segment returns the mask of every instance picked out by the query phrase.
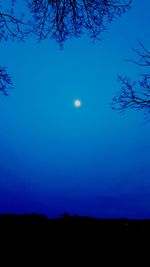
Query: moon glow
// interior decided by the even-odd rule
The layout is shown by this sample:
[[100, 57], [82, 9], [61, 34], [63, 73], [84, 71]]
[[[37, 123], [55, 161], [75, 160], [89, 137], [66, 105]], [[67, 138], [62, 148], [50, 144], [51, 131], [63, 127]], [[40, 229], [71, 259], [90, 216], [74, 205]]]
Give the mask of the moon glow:
[[74, 106], [77, 108], [81, 107], [82, 104], [80, 99], [76, 99], [75, 101], [74, 99]]

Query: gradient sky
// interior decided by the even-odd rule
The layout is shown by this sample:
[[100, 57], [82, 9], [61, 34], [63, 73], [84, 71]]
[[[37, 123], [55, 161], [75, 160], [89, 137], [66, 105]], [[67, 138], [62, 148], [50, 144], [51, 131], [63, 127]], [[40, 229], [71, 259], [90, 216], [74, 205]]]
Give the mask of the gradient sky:
[[[148, 47], [150, 47], [150, 35], [149, 20], [150, 0], [135, 0], [132, 9], [111, 24], [108, 32], [104, 34], [103, 41], [94, 43], [86, 37], [69, 40], [64, 44], [64, 49], [60, 50], [55, 41], [47, 40], [38, 44], [35, 39], [28, 40], [24, 43], [9, 42], [0, 44], [1, 48], [1, 65], [6, 65], [13, 78], [15, 89], [11, 91], [9, 97], [0, 96], [0, 208], [0, 213], [43, 213], [50, 217], [59, 217], [64, 211], [72, 214], [85, 215], [97, 217], [111, 217], [150, 218], [150, 123], [142, 125], [144, 118], [143, 112], [128, 111], [125, 115], [121, 115], [111, 109], [110, 104], [114, 95], [121, 87], [116, 81], [118, 73], [136, 79], [143, 70], [133, 64], [125, 62], [125, 59], [136, 57], [130, 46], [137, 47], [137, 37]], [[82, 108], [74, 108], [73, 101], [77, 98], [82, 100]]]

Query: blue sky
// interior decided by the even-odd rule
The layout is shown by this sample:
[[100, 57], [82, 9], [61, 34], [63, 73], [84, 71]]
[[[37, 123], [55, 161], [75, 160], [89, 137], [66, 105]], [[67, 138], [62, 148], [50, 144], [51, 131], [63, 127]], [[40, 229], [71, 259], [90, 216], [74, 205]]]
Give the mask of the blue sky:
[[[9, 42], [1, 44], [1, 65], [7, 65], [13, 78], [15, 89], [11, 91], [9, 97], [0, 96], [0, 112], [1, 116], [0, 133], [0, 213], [10, 212], [21, 213], [31, 212], [44, 213], [50, 217], [59, 216], [65, 211], [71, 214], [87, 215], [97, 217], [130, 217], [139, 218], [150, 217], [150, 160], [149, 156], [150, 146], [150, 124], [141, 125], [144, 120], [143, 112], [128, 111], [123, 116], [111, 110], [110, 104], [113, 97], [120, 87], [116, 80], [119, 73], [136, 79], [143, 70], [133, 64], [127, 63], [125, 59], [136, 57], [130, 46], [136, 47], [138, 38], [149, 48], [150, 42], [149, 16], [150, 4], [149, 0], [142, 1], [135, 0], [132, 9], [111, 24], [108, 32], [104, 34], [104, 39], [100, 42], [92, 42], [88, 37], [84, 36], [82, 38], [69, 40], [64, 44], [64, 49], [60, 50], [55, 41], [47, 40], [38, 44], [35, 39], [30, 39], [23, 43]], [[83, 107], [76, 109], [73, 104], [74, 99], [81, 99]]]

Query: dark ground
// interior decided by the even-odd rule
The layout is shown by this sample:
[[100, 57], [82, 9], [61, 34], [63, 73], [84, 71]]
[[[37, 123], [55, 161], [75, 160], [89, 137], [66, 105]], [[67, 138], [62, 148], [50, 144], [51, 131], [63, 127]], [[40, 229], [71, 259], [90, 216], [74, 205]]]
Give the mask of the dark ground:
[[17, 225], [18, 226], [38, 226], [47, 227], [50, 229], [65, 227], [77, 227], [81, 226], [81, 228], [86, 227], [96, 229], [100, 229], [98, 230], [103, 232], [111, 231], [118, 231], [123, 233], [132, 232], [143, 232], [150, 233], [150, 219], [141, 220], [121, 219], [102, 219], [94, 218], [83, 216], [71, 216], [65, 213], [63, 214], [61, 218], [56, 218], [50, 219], [43, 215], [33, 214], [35, 213], [31, 214], [25, 214], [21, 215], [15, 214], [1, 214], [0, 217], [0, 225], [13, 226]]
[[[30, 249], [31, 255], [35, 250], [36, 254], [36, 258], [41, 255], [42, 248], [50, 258], [54, 255], [52, 251], [58, 252], [55, 260], [63, 259], [60, 256], [63, 250], [63, 254], [70, 262], [70, 253], [74, 254], [72, 261], [77, 258], [77, 253], [81, 253], [82, 257], [86, 258], [91, 255], [92, 249], [97, 254], [99, 263], [103, 260], [100, 258], [104, 257], [105, 262], [108, 260], [112, 261], [112, 257], [116, 257], [120, 261], [121, 254], [123, 255], [121, 261], [121, 267], [128, 254], [135, 258], [136, 258], [140, 255], [143, 248], [149, 255], [150, 243], [150, 219], [144, 220], [114, 219], [99, 219], [81, 216], [69, 216], [68, 214], [64, 214], [61, 218], [49, 219], [45, 215], [29, 214], [20, 215], [14, 214], [4, 214], [0, 216], [0, 247], [6, 252], [15, 249], [16, 253], [18, 253], [18, 249], [24, 252], [26, 259], [26, 254]], [[85, 264], [80, 265], [85, 267]], [[105, 257], [103, 253], [106, 253]], [[101, 266], [107, 266], [105, 265], [100, 265]], [[91, 266], [96, 266], [92, 264]]]

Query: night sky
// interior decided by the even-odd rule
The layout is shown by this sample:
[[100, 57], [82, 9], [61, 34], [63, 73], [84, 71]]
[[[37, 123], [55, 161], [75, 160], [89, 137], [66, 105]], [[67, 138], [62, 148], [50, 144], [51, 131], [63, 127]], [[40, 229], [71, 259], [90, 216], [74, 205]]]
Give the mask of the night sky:
[[[149, 22], [150, 0], [135, 0], [131, 10], [110, 24], [108, 31], [104, 33], [102, 41], [93, 42], [86, 36], [66, 41], [62, 51], [55, 41], [47, 40], [37, 44], [36, 38], [28, 39], [23, 43], [11, 42], [1, 42], [1, 65], [7, 65], [14, 82], [14, 90], [10, 91], [8, 97], [0, 96], [0, 213], [42, 213], [50, 217], [59, 217], [64, 212], [71, 214], [85, 215], [103, 218], [125, 217], [130, 218], [150, 218], [150, 123], [143, 124], [145, 115], [140, 111], [128, 110], [124, 115], [112, 110], [110, 106], [112, 99], [121, 86], [117, 81], [117, 75], [122, 74], [136, 80], [144, 70], [134, 64], [126, 62], [125, 59], [135, 59], [136, 55], [130, 47], [137, 47], [137, 39], [141, 40], [146, 47], [150, 48], [150, 33]], [[74, 99], [80, 99], [82, 103], [81, 107], [74, 107]]]

